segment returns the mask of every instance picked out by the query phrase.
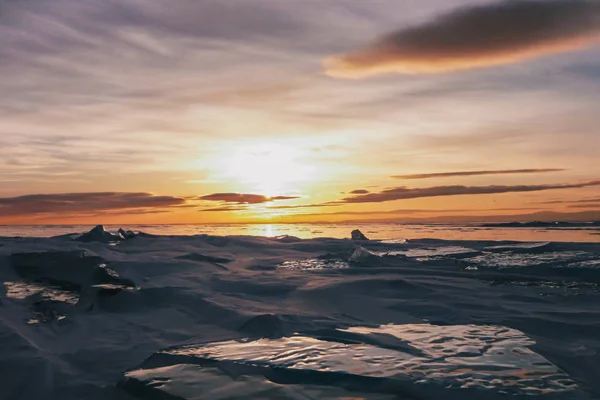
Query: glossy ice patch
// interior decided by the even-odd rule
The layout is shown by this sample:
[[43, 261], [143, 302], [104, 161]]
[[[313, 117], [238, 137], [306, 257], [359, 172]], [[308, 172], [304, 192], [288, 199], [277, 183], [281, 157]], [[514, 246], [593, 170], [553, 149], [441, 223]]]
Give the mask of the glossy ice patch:
[[7, 297], [15, 299], [25, 299], [31, 296], [38, 294], [44, 299], [66, 303], [74, 306], [79, 300], [80, 294], [76, 291], [68, 290], [59, 286], [46, 283], [22, 282], [4, 282]]
[[479, 251], [461, 246], [445, 246], [447, 247], [432, 248], [412, 249], [401, 251], [389, 252], [388, 255], [394, 255], [401, 254], [413, 258], [417, 258], [438, 257], [456, 255], [472, 253], [476, 253]]
[[327, 400], [398, 400], [397, 395], [351, 392], [338, 387], [306, 384], [278, 384], [265, 379], [261, 376], [253, 375], [236, 375], [234, 380], [220, 369], [211, 367], [187, 364], [176, 364], [171, 366], [136, 370], [125, 373], [125, 379], [121, 382], [120, 387], [140, 398], [152, 399], [157, 398], [189, 400], [200, 400], [204, 399], [217, 400], [306, 400], [310, 399]]
[[[172, 357], [177, 364], [219, 366], [243, 375], [262, 375], [268, 378], [274, 373], [285, 376], [286, 383], [295, 383], [295, 379], [305, 379], [307, 372], [317, 381], [328, 382], [319, 374], [339, 374], [355, 376], [361, 379], [375, 379], [411, 385], [427, 384], [448, 389], [478, 389], [498, 393], [539, 395], [557, 392], [577, 391], [575, 383], [557, 367], [528, 348], [536, 343], [519, 331], [499, 326], [477, 326], [473, 325], [439, 326], [424, 324], [387, 325], [376, 328], [356, 327], [335, 331], [327, 335], [297, 335], [277, 339], [233, 340], [178, 347], [159, 352], [157, 356]], [[143, 369], [131, 372], [130, 376], [148, 372]], [[377, 392], [376, 384], [372, 390]]]
[[573, 390], [576, 384], [554, 365], [527, 347], [536, 343], [520, 331], [500, 326], [480, 326], [472, 325], [440, 326], [421, 324], [423, 325], [389, 325], [376, 328], [349, 328], [348, 332], [364, 334], [388, 334], [406, 342], [423, 353], [423, 357], [415, 357], [394, 365], [385, 366], [385, 373], [392, 376], [398, 372], [398, 367], [402, 368], [402, 373], [417, 378], [422, 382], [432, 380], [441, 380], [455, 388], [479, 387], [487, 389], [495, 389], [506, 393], [543, 394], [559, 391]]
[[500, 268], [521, 267], [525, 267], [546, 264], [554, 264], [587, 259], [591, 255], [583, 251], [564, 251], [562, 252], [550, 252], [537, 254], [519, 253], [508, 252], [490, 253], [487, 252], [477, 256], [466, 259], [466, 261], [479, 266]]
[[285, 269], [290, 270], [316, 270], [335, 269], [339, 269], [348, 268], [349, 266], [347, 262], [338, 260], [309, 259], [304, 259], [302, 260], [298, 260], [286, 261], [280, 264], [277, 268]]
[[566, 281], [525, 280], [523, 281], [517, 280], [501, 280], [497, 281], [493, 281], [491, 285], [519, 286], [529, 288], [538, 288], [543, 291], [539, 294], [542, 296], [577, 296], [598, 293], [600, 290], [599, 284], [588, 282]]
[[403, 244], [407, 243], [408, 240], [403, 238], [397, 238], [399, 239], [395, 239], [381, 240], [381, 243], [392, 244]]
[[593, 260], [589, 260], [572, 263], [568, 264], [567, 267], [576, 268], [585, 268], [596, 269], [600, 269], [600, 259], [591, 259]]
[[518, 243], [503, 245], [493, 246], [489, 246], [485, 248], [485, 250], [492, 251], [499, 251], [522, 250], [529, 250], [542, 249], [550, 244], [550, 242], [536, 242], [530, 243], [527, 242], [523, 243]]

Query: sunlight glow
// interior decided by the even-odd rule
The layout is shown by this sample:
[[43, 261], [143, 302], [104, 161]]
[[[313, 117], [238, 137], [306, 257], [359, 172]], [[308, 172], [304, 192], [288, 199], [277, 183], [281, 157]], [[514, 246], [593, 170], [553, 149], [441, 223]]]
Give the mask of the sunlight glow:
[[221, 161], [222, 167], [221, 171], [225, 178], [232, 178], [243, 184], [247, 185], [260, 194], [268, 196], [275, 196], [298, 190], [297, 183], [310, 181], [315, 168], [302, 160], [303, 154], [302, 150], [294, 147], [277, 144], [260, 144], [241, 147], [233, 150], [230, 156], [226, 157]]

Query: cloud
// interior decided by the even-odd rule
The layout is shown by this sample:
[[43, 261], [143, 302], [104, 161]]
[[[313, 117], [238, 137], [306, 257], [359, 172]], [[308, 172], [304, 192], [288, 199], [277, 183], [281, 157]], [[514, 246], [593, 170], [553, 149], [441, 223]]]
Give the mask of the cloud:
[[351, 194], [366, 194], [370, 193], [370, 191], [363, 189], [356, 189], [358, 190], [354, 190], [349, 193]]
[[536, 202], [539, 204], [567, 204], [588, 203], [600, 203], [600, 197], [596, 198], [593, 198], [577, 200], [556, 200], [548, 201]]
[[600, 39], [600, 4], [594, 0], [521, 0], [517, 1], [506, 1], [484, 5], [476, 5], [459, 9], [417, 26], [399, 30], [384, 37], [364, 49], [335, 56], [325, 60], [326, 73], [333, 77], [356, 78], [377, 74], [393, 72], [414, 74], [421, 73], [438, 73], [513, 63], [546, 55], [587, 47]]
[[[536, 173], [557, 172], [566, 171], [563, 169], [556, 169], [549, 168], [545, 169], [525, 169], [503, 170], [479, 171], [466, 171], [450, 172], [438, 173], [420, 174], [398, 175], [392, 176], [392, 178], [408, 180], [426, 179], [433, 178], [440, 178], [464, 176], [496, 175], [515, 174], [529, 174]], [[361, 193], [356, 193], [350, 192], [354, 194], [359, 194]]]
[[298, 196], [274, 196], [276, 197], [271, 197], [270, 199], [275, 201], [280, 200], [289, 200], [301, 198]]
[[200, 212], [222, 212], [239, 211], [243, 211], [247, 210], [247, 208], [242, 206], [222, 206], [224, 207], [220, 207], [203, 209], [197, 210]]
[[582, 204], [574, 204], [569, 206], [569, 208], [580, 209], [600, 209], [600, 202], [596, 203]]
[[24, 215], [51, 214], [69, 214], [103, 212], [126, 212], [149, 213], [152, 209], [163, 208], [174, 208], [184, 206], [188, 206], [184, 198], [169, 196], [158, 196], [146, 193], [100, 192], [97, 193], [40, 194], [6, 198], [0, 198], [0, 217], [6, 217]]
[[[241, 2], [224, 0], [174, 1], [166, 3], [160, 0], [120, 1], [39, 0], [11, 1], [0, 0], [0, 93], [11, 93], [11, 96], [0, 96], [0, 181], [15, 180], [26, 171], [28, 184], [20, 183], [17, 191], [0, 188], [0, 196], [46, 191], [49, 186], [40, 176], [71, 171], [83, 171], [81, 179], [93, 184], [97, 177], [90, 171], [111, 175], [116, 185], [122, 185], [121, 172], [178, 171], [193, 163], [200, 169], [213, 170], [202, 162], [211, 148], [228, 137], [237, 139], [262, 132], [269, 137], [271, 124], [278, 125], [277, 133], [315, 123], [316, 118], [306, 118], [310, 122], [298, 121], [305, 112], [292, 110], [288, 103], [302, 103], [288, 95], [300, 88], [320, 91], [321, 87], [313, 84], [314, 66], [299, 60], [312, 52], [323, 54], [325, 44], [315, 39], [332, 29], [315, 18], [321, 11], [295, 3], [266, 0], [245, 0]], [[82, 190], [79, 184], [62, 176], [63, 185], [52, 190], [59, 192]], [[327, 5], [332, 15], [343, 6]], [[290, 43], [294, 43], [297, 54], [290, 57]], [[111, 186], [107, 190], [121, 191], [130, 189]], [[157, 184], [140, 190], [160, 190]], [[196, 147], [199, 137], [203, 140], [202, 150]], [[315, 95], [307, 92], [302, 98]]]
[[273, 206], [267, 208], [269, 209], [297, 209], [312, 208], [329, 207], [340, 206], [343, 204], [336, 202], [327, 202], [329, 203], [325, 203], [307, 204], [301, 205], [279, 206]]
[[203, 196], [197, 198], [198, 200], [213, 201], [218, 201], [226, 203], [243, 204], [259, 204], [266, 203], [274, 201], [287, 200], [297, 199], [300, 197], [294, 196], [282, 196], [268, 197], [263, 195], [251, 194], [229, 193], [216, 193]]
[[600, 181], [590, 181], [588, 182], [570, 184], [530, 185], [500, 186], [493, 185], [487, 186], [464, 186], [460, 185], [419, 188], [398, 187], [385, 190], [378, 193], [373, 193], [344, 198], [339, 202], [344, 203], [374, 203], [410, 199], [432, 197], [464, 195], [493, 194], [520, 192], [527, 192], [581, 188], [595, 186], [600, 186]]
[[387, 222], [400, 223], [472, 223], [491, 222], [510, 222], [517, 221], [521, 222], [540, 221], [546, 221], [550, 222], [557, 221], [579, 221], [583, 222], [600, 220], [600, 209], [570, 213], [563, 213], [551, 211], [543, 211], [526, 214], [515, 214], [487, 215], [483, 216], [479, 215], [453, 215], [433, 216], [393, 218], [387, 217], [384, 219], [368, 219], [348, 220], [340, 221], [343, 223]]

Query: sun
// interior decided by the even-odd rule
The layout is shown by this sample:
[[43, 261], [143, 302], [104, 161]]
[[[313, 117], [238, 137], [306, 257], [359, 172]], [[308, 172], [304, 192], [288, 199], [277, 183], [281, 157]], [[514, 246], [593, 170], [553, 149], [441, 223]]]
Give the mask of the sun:
[[223, 177], [236, 180], [240, 184], [267, 196], [274, 196], [289, 192], [300, 191], [299, 183], [313, 180], [315, 169], [305, 158], [305, 154], [301, 149], [286, 145], [267, 143], [262, 144], [248, 145], [234, 149], [229, 155], [220, 161]]

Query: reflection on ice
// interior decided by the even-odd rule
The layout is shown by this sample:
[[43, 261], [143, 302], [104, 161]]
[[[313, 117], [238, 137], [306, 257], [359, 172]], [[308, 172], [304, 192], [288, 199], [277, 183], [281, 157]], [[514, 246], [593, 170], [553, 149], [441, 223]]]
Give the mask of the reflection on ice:
[[[353, 391], [351, 395], [342, 388], [329, 386], [305, 384], [278, 384], [267, 380], [260, 376], [246, 375], [240, 376], [236, 375], [234, 380], [217, 368], [186, 364], [176, 364], [171, 366], [136, 370], [126, 373], [124, 383], [121, 387], [133, 393], [138, 398], [196, 400], [204, 399], [219, 400], [269, 400], [304, 400], [308, 399], [331, 400], [397, 400], [398, 396], [385, 394], [363, 393]], [[167, 394], [163, 396], [157, 395], [156, 391]]]
[[381, 240], [381, 243], [390, 244], [403, 244], [407, 243], [407, 239], [401, 238], [397, 238], [399, 239], [393, 239]]
[[567, 267], [576, 268], [585, 268], [596, 269], [600, 269], [600, 259], [591, 259], [593, 260], [589, 260], [572, 263], [568, 264]]
[[488, 389], [519, 390], [532, 394], [566, 390], [574, 387], [574, 382], [570, 381], [557, 367], [529, 349], [535, 342], [519, 331], [503, 327], [466, 325], [447, 326], [422, 325], [389, 325], [376, 328], [349, 328], [348, 332], [364, 334], [388, 334], [404, 341], [423, 352], [424, 356], [411, 358], [398, 364], [384, 366], [382, 373], [392, 376], [398, 373], [400, 365], [403, 373], [423, 380], [454, 380], [451, 387], [465, 387], [480, 386]]
[[357, 245], [354, 252], [350, 259], [352, 261], [363, 259], [370, 256], [386, 257], [384, 256], [401, 256], [418, 259], [425, 259], [433, 258], [456, 255], [461, 255], [475, 253], [480, 253], [476, 250], [460, 246], [447, 246], [435, 248], [409, 248], [400, 250], [382, 251], [378, 251], [368, 250]]
[[471, 253], [475, 253], [478, 251], [476, 250], [460, 246], [444, 246], [446, 247], [432, 248], [421, 248], [404, 250], [402, 251], [388, 252], [387, 255], [396, 255], [400, 254], [411, 258], [436, 257], [444, 256], [466, 254]]
[[564, 251], [562, 252], [551, 252], [535, 254], [527, 254], [508, 252], [494, 253], [490, 252], [486, 252], [474, 257], [464, 260], [480, 266], [500, 268], [523, 267], [533, 266], [551, 263], [555, 264], [578, 259], [587, 259], [591, 254], [583, 251]]
[[532, 242], [534, 243], [525, 242], [523, 243], [518, 243], [503, 245], [493, 246], [489, 246], [483, 249], [489, 251], [508, 251], [529, 250], [542, 249], [550, 245], [550, 242]]
[[348, 263], [343, 261], [337, 260], [313, 259], [305, 259], [299, 260], [286, 261], [279, 265], [278, 268], [290, 270], [314, 270], [337, 269], [341, 269], [349, 267]]
[[6, 295], [8, 298], [19, 299], [25, 299], [31, 296], [38, 294], [43, 298], [48, 300], [62, 302], [72, 305], [76, 305], [79, 300], [80, 294], [76, 291], [70, 291], [55, 285], [43, 283], [27, 282], [4, 282], [6, 289]]
[[[220, 366], [222, 362], [224, 369], [238, 364], [237, 370], [241, 375], [262, 375], [268, 378], [274, 370], [279, 374], [290, 374], [285, 379], [287, 383], [294, 383], [295, 376], [301, 371], [310, 371], [317, 380], [318, 374], [349, 374], [362, 378], [375, 378], [407, 383], [440, 385], [444, 388], [463, 389], [475, 388], [499, 393], [536, 395], [577, 390], [575, 383], [554, 365], [527, 347], [536, 343], [519, 331], [499, 326], [477, 326], [473, 325], [437, 326], [426, 324], [409, 324], [405, 325], [387, 325], [376, 328], [356, 327], [334, 331], [326, 335], [307, 335], [297, 334], [291, 337], [240, 341], [234, 340], [183, 346], [162, 351], [159, 355], [175, 357], [176, 364]], [[148, 369], [129, 372], [130, 378]]]

